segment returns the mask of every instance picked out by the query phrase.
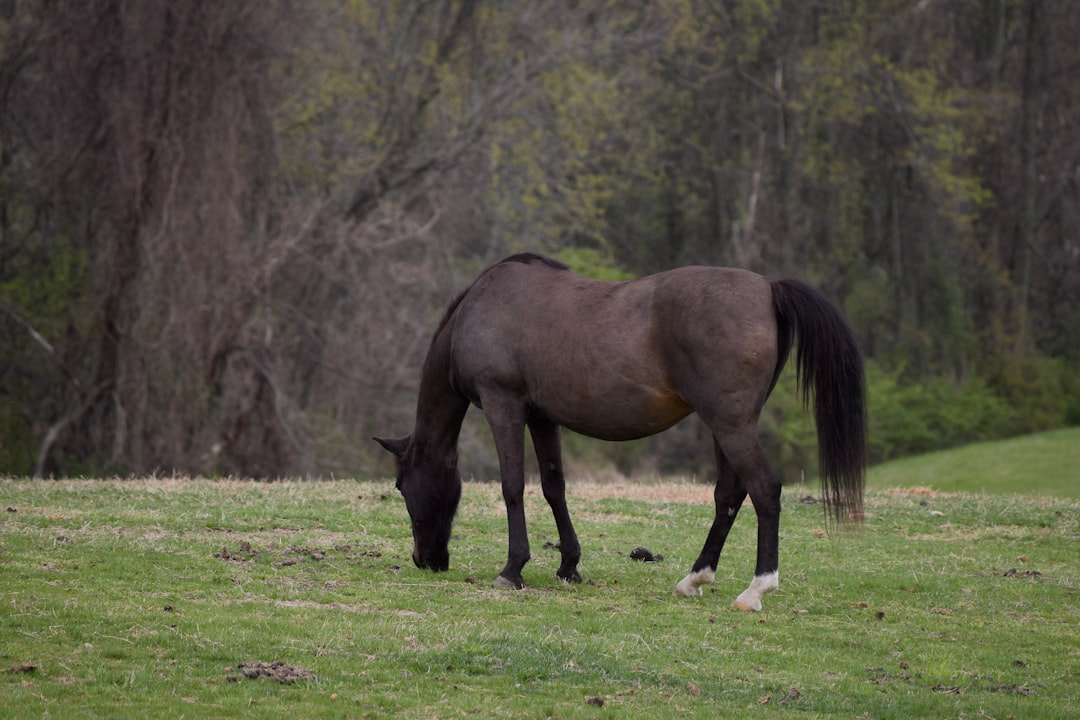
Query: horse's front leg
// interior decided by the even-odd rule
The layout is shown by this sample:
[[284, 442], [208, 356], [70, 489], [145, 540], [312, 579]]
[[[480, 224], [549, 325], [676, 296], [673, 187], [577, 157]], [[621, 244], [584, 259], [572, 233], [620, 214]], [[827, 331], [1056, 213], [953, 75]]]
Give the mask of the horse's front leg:
[[494, 584], [498, 587], [510, 587], [519, 589], [524, 587], [521, 570], [531, 557], [526, 526], [524, 503], [524, 404], [516, 400], [499, 398], [483, 398], [484, 412], [493, 434], [498, 456], [503, 497], [507, 512], [509, 540], [508, 561]]
[[558, 531], [561, 556], [561, 564], [555, 576], [565, 581], [579, 583], [581, 579], [577, 566], [581, 556], [580, 545], [571, 520], [566, 502], [565, 491], [565, 480], [562, 468], [560, 434], [558, 426], [543, 418], [532, 418], [527, 422], [533, 440], [540, 472], [544, 496], [551, 508]]

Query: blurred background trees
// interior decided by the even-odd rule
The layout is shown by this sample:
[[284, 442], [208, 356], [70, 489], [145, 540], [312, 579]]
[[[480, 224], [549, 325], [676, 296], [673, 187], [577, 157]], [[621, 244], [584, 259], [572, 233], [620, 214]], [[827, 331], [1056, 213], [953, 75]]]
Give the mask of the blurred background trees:
[[[661, 0], [635, 3], [454, 0], [185, 0], [0, 0], [0, 471], [17, 474], [188, 472], [269, 476], [388, 472], [368, 435], [404, 433], [411, 427], [419, 365], [444, 304], [486, 264], [523, 249], [557, 254], [585, 273], [616, 279], [692, 263], [732, 265], [808, 279], [842, 304], [869, 359], [873, 460], [1080, 422], [1080, 204], [1080, 15], [1069, 0]], [[641, 472], [709, 473], [712, 450], [694, 419], [657, 439], [622, 446], [567, 438], [577, 462]], [[811, 431], [787, 376], [770, 403], [763, 433], [786, 478], [816, 467]], [[487, 478], [494, 463], [482, 424], [473, 417], [463, 434], [465, 471]]]

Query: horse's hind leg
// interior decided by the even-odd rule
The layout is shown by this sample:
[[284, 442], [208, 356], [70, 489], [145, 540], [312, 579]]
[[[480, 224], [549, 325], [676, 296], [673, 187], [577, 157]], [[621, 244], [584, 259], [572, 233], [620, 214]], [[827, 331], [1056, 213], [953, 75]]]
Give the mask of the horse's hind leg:
[[559, 427], [545, 419], [532, 417], [528, 422], [538, 462], [544, 496], [551, 508], [558, 531], [562, 563], [556, 574], [560, 579], [570, 582], [582, 582], [577, 567], [581, 554], [579, 542], [572, 524], [566, 503], [565, 492], [565, 481], [562, 464]]
[[753, 503], [758, 522], [757, 557], [754, 577], [748, 588], [733, 602], [736, 608], [751, 611], [761, 611], [763, 595], [778, 589], [778, 555], [781, 484], [766, 458], [757, 438], [756, 428], [751, 428], [719, 440], [720, 447], [744, 483]]
[[714, 439], [714, 447], [717, 465], [717, 482], [714, 490], [715, 518], [702, 550], [691, 571], [676, 587], [674, 594], [678, 596], [698, 596], [702, 595], [701, 586], [713, 581], [721, 552], [727, 537], [747, 493], [743, 483]]

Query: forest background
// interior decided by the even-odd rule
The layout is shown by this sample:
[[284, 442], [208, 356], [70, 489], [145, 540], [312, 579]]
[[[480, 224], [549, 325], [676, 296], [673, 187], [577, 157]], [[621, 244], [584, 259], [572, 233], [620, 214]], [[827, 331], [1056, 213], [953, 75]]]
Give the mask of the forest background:
[[[0, 473], [62, 475], [170, 472], [263, 476], [389, 473], [369, 435], [405, 434], [411, 428], [419, 369], [434, 326], [450, 298], [488, 263], [522, 249], [549, 253], [594, 276], [619, 279], [685, 264], [735, 265], [816, 283], [846, 311], [868, 361], [873, 461], [973, 441], [1080, 423], [1080, 211], [1080, 12], [1070, 0], [663, 0], [636, 2], [514, 0], [0, 0]], [[623, 445], [566, 441], [578, 463], [627, 472], [709, 473], [712, 446], [696, 420], [652, 440]], [[787, 477], [816, 467], [812, 430], [787, 376], [768, 407], [763, 430], [770, 453]], [[471, 417], [462, 436], [465, 472], [488, 478], [495, 463], [481, 420]]]

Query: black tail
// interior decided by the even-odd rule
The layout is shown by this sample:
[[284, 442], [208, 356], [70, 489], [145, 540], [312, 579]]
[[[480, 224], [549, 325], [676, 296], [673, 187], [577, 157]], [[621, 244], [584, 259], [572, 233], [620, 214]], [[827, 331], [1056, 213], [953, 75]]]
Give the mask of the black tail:
[[819, 468], [826, 507], [837, 520], [861, 519], [866, 466], [867, 425], [865, 380], [862, 360], [851, 329], [835, 305], [819, 291], [797, 279], [772, 281], [773, 303], [778, 324], [779, 373], [793, 344], [797, 344], [797, 378], [803, 393], [803, 403], [808, 409], [812, 391], [819, 448]]

